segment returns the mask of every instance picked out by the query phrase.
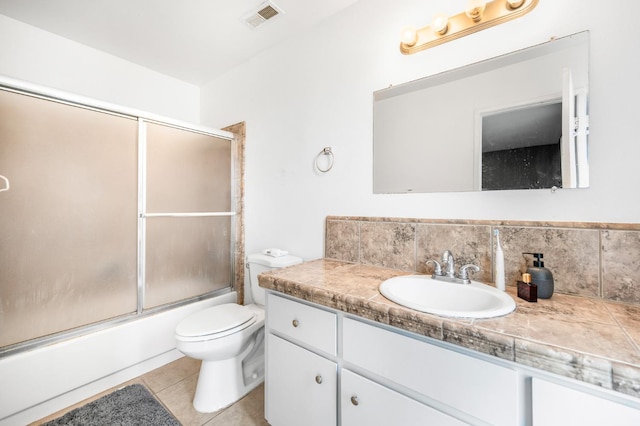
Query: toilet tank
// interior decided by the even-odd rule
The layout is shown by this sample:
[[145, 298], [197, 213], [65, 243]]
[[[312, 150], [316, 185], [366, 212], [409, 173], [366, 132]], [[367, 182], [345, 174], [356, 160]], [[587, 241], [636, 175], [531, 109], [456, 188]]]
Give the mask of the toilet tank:
[[247, 256], [247, 262], [249, 270], [250, 280], [250, 290], [254, 303], [261, 305], [264, 305], [265, 301], [265, 290], [259, 287], [258, 278], [259, 274], [266, 271], [277, 269], [302, 263], [302, 259], [292, 255], [287, 255], [276, 257], [260, 253], [256, 254], [251, 254]]

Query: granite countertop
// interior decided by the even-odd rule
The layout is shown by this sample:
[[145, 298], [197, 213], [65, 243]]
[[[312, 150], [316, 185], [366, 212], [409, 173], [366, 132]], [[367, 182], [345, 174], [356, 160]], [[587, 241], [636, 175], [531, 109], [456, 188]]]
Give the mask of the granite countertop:
[[500, 358], [604, 387], [640, 398], [640, 306], [630, 305], [589, 298], [554, 293], [553, 298], [531, 303], [516, 297], [516, 287], [508, 287], [507, 291], [516, 301], [517, 306], [515, 312], [502, 317], [481, 320], [446, 318], [428, 314], [406, 308], [387, 299], [378, 292], [380, 282], [392, 277], [411, 274], [410, 272], [320, 258], [294, 266], [261, 274], [259, 280], [261, 287], [398, 328], [444, 341]]

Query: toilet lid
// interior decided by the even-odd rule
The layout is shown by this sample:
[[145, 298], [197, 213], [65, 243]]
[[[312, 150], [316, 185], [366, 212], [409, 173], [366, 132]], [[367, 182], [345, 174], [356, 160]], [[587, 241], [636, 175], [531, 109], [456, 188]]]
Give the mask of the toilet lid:
[[220, 333], [242, 326], [249, 326], [256, 314], [244, 306], [233, 303], [229, 303], [208, 308], [190, 315], [179, 323], [176, 328], [176, 334], [186, 337], [195, 337]]

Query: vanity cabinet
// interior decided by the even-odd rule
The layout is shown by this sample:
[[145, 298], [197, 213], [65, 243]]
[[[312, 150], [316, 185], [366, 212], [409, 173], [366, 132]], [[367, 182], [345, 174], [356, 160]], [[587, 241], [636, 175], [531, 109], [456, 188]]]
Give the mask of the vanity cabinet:
[[337, 329], [337, 314], [269, 294], [267, 298], [267, 336], [266, 353], [265, 416], [271, 426], [297, 426], [301, 425], [318, 426], [335, 425], [337, 418], [337, 365], [336, 361]]
[[617, 426], [635, 426], [640, 425], [640, 411], [636, 408], [616, 402], [576, 389], [535, 377], [532, 380], [532, 417], [534, 426], [562, 426], [571, 424], [582, 425], [600, 425], [613, 424]]
[[267, 298], [266, 413], [266, 419], [273, 426], [302, 425], [327, 425], [358, 426], [367, 424], [438, 425], [461, 425], [470, 423], [515, 424], [515, 407], [504, 407], [516, 398], [515, 372], [434, 346], [429, 343], [345, 317], [338, 313], [269, 293]]
[[509, 425], [540, 426], [577, 424], [584, 425], [640, 425], [640, 403], [634, 398], [569, 379], [420, 336], [396, 328], [374, 323], [344, 313], [267, 292], [266, 329], [267, 336], [265, 402], [266, 419], [271, 426], [306, 425], [329, 426], [333, 425], [352, 426], [385, 424], [402, 425]]

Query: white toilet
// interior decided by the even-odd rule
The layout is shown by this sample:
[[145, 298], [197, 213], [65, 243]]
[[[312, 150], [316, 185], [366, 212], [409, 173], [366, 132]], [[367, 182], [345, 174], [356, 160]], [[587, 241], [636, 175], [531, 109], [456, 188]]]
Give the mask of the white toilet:
[[177, 349], [189, 357], [202, 360], [193, 406], [197, 411], [206, 413], [213, 412], [230, 405], [238, 400], [261, 383], [264, 378], [264, 314], [265, 292], [258, 284], [258, 274], [267, 271], [301, 263], [303, 259], [290, 255], [275, 257], [263, 254], [252, 254], [247, 257], [250, 279], [250, 289], [254, 304], [242, 305], [231, 303], [214, 306], [192, 314], [178, 324], [175, 331]]

